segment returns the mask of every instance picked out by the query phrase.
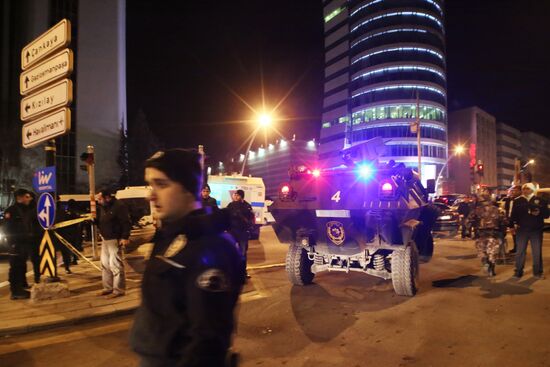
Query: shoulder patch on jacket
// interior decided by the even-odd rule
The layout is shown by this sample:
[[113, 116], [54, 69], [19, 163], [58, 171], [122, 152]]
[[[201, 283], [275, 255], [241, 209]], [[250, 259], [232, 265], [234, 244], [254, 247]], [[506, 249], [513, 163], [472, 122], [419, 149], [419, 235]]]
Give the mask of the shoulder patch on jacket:
[[183, 235], [178, 235], [170, 244], [166, 250], [163, 256], [169, 258], [173, 257], [179, 253], [186, 246], [188, 241], [186, 236], [182, 234]]
[[227, 276], [224, 272], [219, 269], [208, 269], [204, 271], [197, 277], [196, 282], [197, 287], [203, 290], [210, 292], [225, 292], [229, 290], [229, 280]]

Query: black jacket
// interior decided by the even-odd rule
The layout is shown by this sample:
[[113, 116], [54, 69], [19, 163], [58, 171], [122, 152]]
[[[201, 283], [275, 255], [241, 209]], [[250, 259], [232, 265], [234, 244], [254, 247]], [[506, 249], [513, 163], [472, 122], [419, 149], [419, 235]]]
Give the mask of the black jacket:
[[190, 214], [177, 223], [169, 224], [155, 234], [153, 251], [145, 269], [142, 285], [142, 303], [137, 311], [134, 324], [131, 331], [131, 347], [143, 357], [155, 359], [171, 366], [197, 367], [202, 366], [223, 367], [230, 343], [234, 324], [234, 309], [244, 282], [244, 275], [241, 257], [231, 236], [222, 232], [227, 226], [227, 211], [219, 211], [212, 215], [203, 215], [203, 209]]
[[246, 231], [250, 229], [253, 225], [255, 219], [253, 210], [250, 204], [244, 200], [242, 201], [233, 201], [227, 205], [227, 209], [229, 210], [231, 217], [231, 223], [230, 225], [231, 231]]
[[550, 214], [547, 201], [540, 197], [534, 196], [528, 201], [525, 197], [521, 196], [514, 200], [512, 211], [510, 218], [510, 222], [518, 226], [518, 231], [522, 232], [539, 231], [543, 230], [544, 226], [544, 219], [549, 217]]
[[35, 210], [34, 212], [31, 207], [18, 203], [6, 208], [3, 227], [5, 228], [5, 232], [10, 248], [16, 250], [22, 246], [29, 246], [35, 238], [36, 227], [34, 222], [37, 222]]
[[206, 199], [201, 198], [201, 202], [202, 208], [206, 210], [209, 213], [219, 210], [216, 199], [212, 197], [209, 197], [209, 198], [205, 200]]
[[105, 240], [122, 239], [129, 239], [131, 228], [131, 223], [128, 211], [126, 205], [114, 198], [107, 206], [98, 205], [97, 215], [98, 215], [97, 221], [100, 233]]

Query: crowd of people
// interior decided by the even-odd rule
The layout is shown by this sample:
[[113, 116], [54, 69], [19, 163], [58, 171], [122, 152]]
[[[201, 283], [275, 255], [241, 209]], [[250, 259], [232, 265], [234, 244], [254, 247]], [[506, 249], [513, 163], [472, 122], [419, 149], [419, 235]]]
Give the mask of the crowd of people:
[[[131, 333], [131, 347], [141, 358], [141, 367], [180, 366], [227, 366], [236, 364], [236, 355], [230, 352], [231, 337], [234, 326], [234, 311], [241, 289], [249, 276], [246, 270], [249, 232], [254, 222], [254, 215], [242, 189], [232, 192], [232, 203], [220, 210], [208, 184], [202, 184], [201, 156], [197, 152], [179, 149], [171, 149], [153, 155], [145, 164], [145, 180], [151, 188], [150, 200], [161, 224], [153, 238], [153, 249], [146, 266], [142, 283], [142, 302], [136, 314]], [[505, 236], [511, 233], [515, 258], [515, 278], [523, 277], [527, 245], [531, 243], [533, 276], [543, 280], [542, 247], [544, 219], [549, 217], [548, 203], [536, 194], [536, 186], [529, 182], [521, 187], [513, 186], [501, 209], [492, 200], [491, 190], [484, 187], [476, 197], [467, 198], [459, 204], [457, 209], [461, 216], [462, 238], [473, 236], [479, 257], [489, 276], [496, 275], [495, 264]], [[129, 244], [131, 225], [128, 209], [110, 190], [104, 189], [98, 195], [99, 210], [96, 220], [102, 240], [101, 252], [102, 288], [98, 295], [111, 298], [125, 296], [124, 248]], [[5, 211], [5, 218], [11, 246], [9, 279], [12, 299], [29, 298], [28, 286], [25, 275], [27, 258], [32, 260], [36, 284], [40, 282], [38, 245], [42, 231], [37, 223], [33, 193], [20, 189], [15, 192], [16, 202]], [[75, 225], [61, 229], [62, 235], [79, 250], [83, 249], [81, 227]], [[58, 222], [79, 218], [80, 214], [74, 203], [69, 202], [66, 207], [58, 206]], [[58, 244], [67, 275], [71, 273], [70, 266], [77, 264], [77, 258], [64, 246]]]
[[501, 200], [503, 204], [501, 208], [492, 198], [492, 191], [486, 187], [481, 188], [478, 195], [466, 197], [457, 204], [457, 210], [460, 215], [461, 238], [474, 237], [479, 257], [489, 276], [496, 275], [495, 266], [497, 258], [502, 252], [504, 242], [509, 233], [511, 237], [512, 248], [508, 254], [515, 257], [514, 279], [522, 278], [524, 271], [526, 250], [530, 242], [533, 261], [533, 277], [544, 280], [542, 261], [542, 244], [544, 225], [544, 220], [550, 216], [548, 204], [544, 198], [536, 195], [537, 187], [532, 183], [527, 183], [522, 186], [515, 185], [510, 188], [506, 197]]

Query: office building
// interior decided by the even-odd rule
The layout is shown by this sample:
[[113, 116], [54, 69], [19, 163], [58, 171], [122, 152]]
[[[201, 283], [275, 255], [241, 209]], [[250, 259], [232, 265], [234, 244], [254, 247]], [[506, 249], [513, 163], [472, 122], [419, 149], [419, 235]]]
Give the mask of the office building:
[[[282, 139], [270, 144], [266, 147], [261, 147], [256, 150], [250, 150], [245, 169], [245, 175], [251, 175], [254, 177], [262, 177], [266, 188], [266, 197], [276, 198], [278, 194], [278, 189], [283, 182], [288, 182], [289, 177], [288, 173], [291, 166], [295, 166], [304, 165], [312, 169], [317, 167], [317, 143], [313, 140], [306, 141], [302, 140], [286, 140]], [[240, 171], [245, 155], [241, 154], [239, 158], [235, 160], [235, 165], [236, 171]]]
[[497, 187], [500, 192], [504, 192], [511, 186], [515, 179], [516, 160], [522, 160], [521, 141], [521, 137], [522, 135], [520, 131], [507, 124], [500, 122], [496, 124], [496, 131], [497, 167]]
[[392, 159], [414, 168], [418, 167], [418, 155], [416, 134], [411, 133], [410, 125], [419, 117], [421, 126], [422, 179], [435, 178], [447, 161], [447, 111], [445, 39], [443, 2], [438, 0], [398, 0], [392, 1], [370, 0], [356, 1], [330, 0], [324, 2], [325, 38], [325, 78], [322, 123], [319, 153], [319, 160], [327, 165], [339, 164], [339, 151], [345, 147], [379, 136], [386, 140], [386, 153], [381, 162]]
[[[466, 148], [464, 155], [457, 155], [451, 158], [449, 162], [449, 180], [454, 183], [455, 190], [459, 193], [469, 193], [475, 191], [475, 185], [485, 185], [493, 188], [497, 186], [497, 141], [496, 118], [478, 107], [471, 107], [455, 111], [449, 113], [448, 123], [449, 139], [449, 143], [451, 147], [455, 145], [462, 145]], [[480, 163], [483, 168], [482, 172], [476, 172], [477, 167]]]

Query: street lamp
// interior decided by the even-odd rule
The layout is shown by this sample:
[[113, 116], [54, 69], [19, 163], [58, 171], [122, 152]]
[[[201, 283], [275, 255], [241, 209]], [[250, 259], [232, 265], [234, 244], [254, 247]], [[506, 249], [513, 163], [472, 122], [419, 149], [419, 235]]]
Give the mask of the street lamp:
[[454, 147], [453, 152], [448, 158], [439, 173], [436, 179], [435, 184], [435, 192], [437, 193], [438, 191], [439, 181], [442, 175], [448, 164], [452, 158], [458, 155], [462, 155], [465, 151], [465, 148], [463, 144], [459, 144]]
[[273, 116], [265, 112], [257, 116], [256, 122], [258, 125], [254, 131], [250, 139], [247, 149], [245, 153], [243, 162], [240, 174], [244, 175], [245, 166], [247, 161], [249, 157], [250, 151], [251, 146], [255, 139], [255, 137], [260, 129], [263, 128], [265, 129], [273, 124]]

